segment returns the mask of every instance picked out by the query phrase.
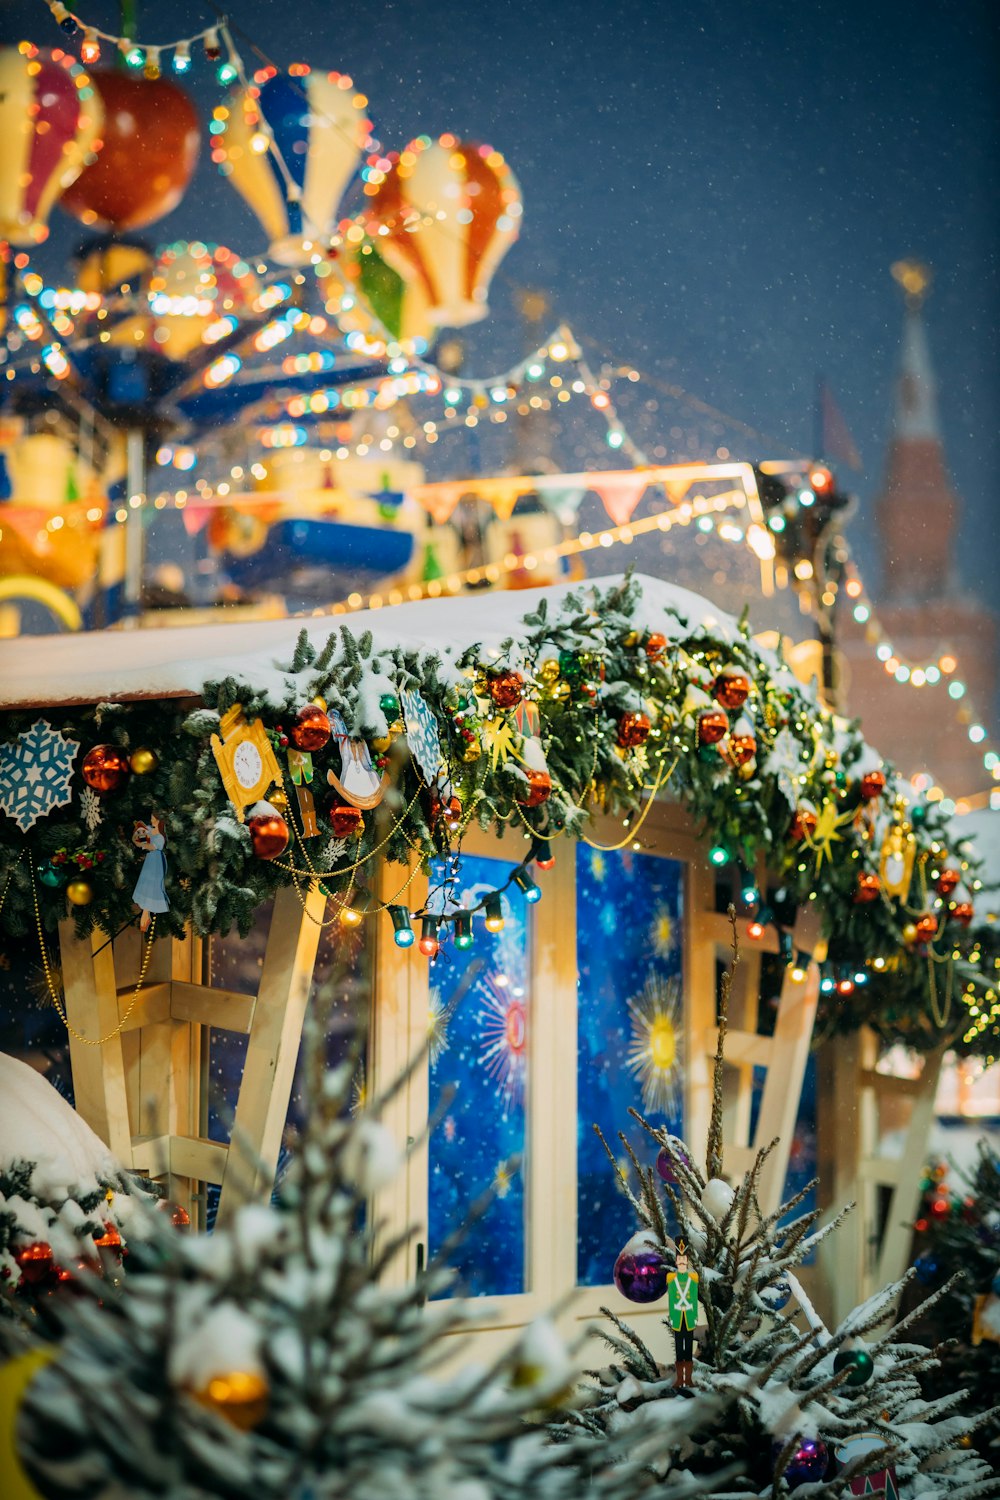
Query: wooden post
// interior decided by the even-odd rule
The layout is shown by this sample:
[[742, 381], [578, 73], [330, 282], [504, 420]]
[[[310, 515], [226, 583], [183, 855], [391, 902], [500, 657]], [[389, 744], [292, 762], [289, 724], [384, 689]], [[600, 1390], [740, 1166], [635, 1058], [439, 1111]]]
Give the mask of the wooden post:
[[276, 894], [258, 994], [251, 1027], [216, 1222], [220, 1226], [229, 1221], [239, 1204], [268, 1192], [277, 1165], [326, 902], [317, 884], [310, 887], [304, 902], [295, 887], [285, 887]]
[[[121, 1033], [115, 1034], [120, 1018], [112, 948], [99, 928], [87, 939], [77, 939], [73, 918], [67, 918], [59, 924], [61, 961], [67, 1019], [72, 1029], [69, 1036], [76, 1109], [126, 1168], [132, 1167], [131, 1133], [128, 1112], [124, 1057]], [[103, 1036], [109, 1039], [98, 1047], [92, 1043]], [[74, 1031], [91, 1041], [80, 1041]]]

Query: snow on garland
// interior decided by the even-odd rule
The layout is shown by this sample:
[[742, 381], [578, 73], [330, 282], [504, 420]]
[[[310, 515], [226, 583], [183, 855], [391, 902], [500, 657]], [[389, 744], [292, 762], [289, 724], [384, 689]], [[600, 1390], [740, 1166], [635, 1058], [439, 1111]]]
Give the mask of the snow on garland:
[[[138, 870], [130, 833], [154, 811], [165, 819], [168, 912], [159, 917], [158, 933], [248, 931], [257, 909], [280, 886], [318, 874], [332, 897], [347, 904], [370, 880], [365, 861], [374, 853], [402, 863], [417, 848], [425, 859], [459, 848], [465, 827], [522, 827], [542, 845], [580, 836], [593, 812], [634, 815], [655, 789], [674, 797], [692, 813], [720, 867], [767, 865], [778, 908], [767, 914], [788, 931], [798, 903], [819, 900], [828, 933], [832, 977], [868, 966], [872, 982], [847, 1002], [830, 981], [826, 1026], [882, 1023], [882, 1033], [928, 1047], [942, 1040], [927, 993], [936, 964], [955, 960], [953, 1029], [959, 1049], [993, 1056], [995, 1027], [963, 1036], [969, 1013], [956, 1001], [966, 982], [976, 982], [983, 930], [970, 926], [978, 881], [972, 848], [950, 849], [946, 822], [932, 805], [910, 806], [911, 792], [864, 742], [856, 726], [825, 710], [779, 657], [756, 646], [745, 623], [712, 617], [695, 596], [626, 578], [603, 591], [594, 585], [548, 595], [499, 643], [482, 600], [465, 601], [468, 642], [430, 649], [392, 630], [392, 610], [373, 618], [380, 633], [302, 631], [292, 659], [202, 683], [197, 706], [168, 698], [49, 710], [53, 728], [87, 752], [103, 745], [102, 775], [111, 766], [100, 825], [88, 814], [83, 754], [73, 776], [73, 803], [42, 818], [28, 833], [0, 817], [0, 933], [32, 932], [35, 894], [48, 933], [66, 913], [68, 891], [79, 931], [116, 930], [137, 916], [131, 897]], [[252, 764], [267, 736], [286, 785], [268, 796], [267, 827], [234, 816], [211, 744], [239, 704]], [[357, 753], [371, 763], [372, 805], [345, 802], [334, 740], [307, 749], [317, 713], [342, 717]], [[445, 764], [430, 786], [407, 745], [402, 703], [418, 692], [427, 712], [420, 736], [425, 751], [433, 715]], [[0, 723], [0, 744], [17, 744], [33, 716], [9, 712]], [[947, 864], [961, 883], [946, 890], [937, 879]], [[885, 1004], [878, 999], [881, 973], [892, 978]], [[397, 611], [409, 623], [432, 605]], [[282, 850], [282, 822], [293, 837]], [[312, 816], [320, 834], [305, 838]]]

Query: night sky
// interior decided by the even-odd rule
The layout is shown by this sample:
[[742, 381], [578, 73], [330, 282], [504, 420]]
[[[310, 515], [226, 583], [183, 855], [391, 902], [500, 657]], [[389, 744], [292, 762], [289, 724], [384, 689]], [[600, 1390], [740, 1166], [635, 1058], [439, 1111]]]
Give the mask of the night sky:
[[[526, 353], [525, 330], [510, 314], [514, 289], [534, 285], [550, 292], [554, 312], [618, 359], [708, 400], [766, 436], [727, 442], [742, 457], [810, 450], [815, 376], [826, 374], [866, 463], [857, 487], [869, 502], [880, 480], [902, 303], [888, 272], [891, 261], [910, 254], [933, 264], [936, 283], [925, 314], [941, 387], [942, 418], [951, 472], [967, 506], [959, 555], [966, 584], [990, 598], [998, 461], [996, 178], [998, 136], [996, 7], [987, 0], [948, 5], [921, 0], [772, 0], [677, 4], [630, 0], [611, 7], [588, 0], [508, 0], [459, 6], [402, 0], [352, 7], [315, 0], [238, 0], [233, 22], [280, 66], [296, 60], [349, 72], [369, 96], [379, 139], [387, 149], [447, 129], [501, 148], [520, 179], [525, 201], [524, 234], [500, 269], [490, 322], [470, 335], [467, 374], [490, 373]], [[157, 239], [213, 237], [249, 254], [262, 246], [252, 214], [204, 158], [185, 202], [153, 231]], [[157, 43], [201, 28], [211, 17], [207, 6], [173, 1], [144, 9], [139, 37]], [[0, 19], [7, 40], [61, 41], [43, 0], [2, 0]], [[686, 418], [662, 393], [640, 384], [629, 399], [656, 395], [658, 411], [645, 413], [642, 437]], [[197, 63], [190, 85], [205, 113], [219, 96], [211, 69]], [[55, 213], [47, 266], [78, 237], [77, 226]], [[117, 7], [104, 0], [79, 0], [84, 18], [113, 30]], [[870, 531], [863, 512], [851, 529], [862, 561]], [[722, 439], [705, 428], [704, 457]]]

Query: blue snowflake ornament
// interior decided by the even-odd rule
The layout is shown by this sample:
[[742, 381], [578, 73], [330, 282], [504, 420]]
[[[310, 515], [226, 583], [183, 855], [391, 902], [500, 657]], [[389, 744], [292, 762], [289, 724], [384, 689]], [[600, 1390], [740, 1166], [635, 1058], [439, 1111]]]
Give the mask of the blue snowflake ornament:
[[37, 820], [71, 801], [71, 779], [75, 760], [80, 747], [79, 742], [63, 737], [43, 719], [39, 719], [13, 743], [0, 747], [0, 808], [17, 823], [22, 832], [27, 832]]
[[403, 709], [407, 740], [411, 754], [428, 785], [433, 785], [444, 763], [437, 721], [433, 711], [417, 690], [407, 690], [399, 694]]

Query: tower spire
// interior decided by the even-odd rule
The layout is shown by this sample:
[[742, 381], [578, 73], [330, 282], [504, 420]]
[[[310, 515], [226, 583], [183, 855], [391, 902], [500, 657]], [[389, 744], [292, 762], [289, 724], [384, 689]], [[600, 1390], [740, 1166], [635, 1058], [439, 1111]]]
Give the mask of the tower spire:
[[904, 293], [906, 308], [901, 356], [895, 388], [893, 419], [885, 482], [876, 507], [883, 542], [884, 596], [888, 599], [943, 598], [950, 590], [953, 568], [952, 552], [958, 504], [946, 474], [937, 403], [936, 387], [922, 311], [931, 283], [931, 269], [917, 260], [901, 260], [892, 265], [892, 275]]

